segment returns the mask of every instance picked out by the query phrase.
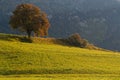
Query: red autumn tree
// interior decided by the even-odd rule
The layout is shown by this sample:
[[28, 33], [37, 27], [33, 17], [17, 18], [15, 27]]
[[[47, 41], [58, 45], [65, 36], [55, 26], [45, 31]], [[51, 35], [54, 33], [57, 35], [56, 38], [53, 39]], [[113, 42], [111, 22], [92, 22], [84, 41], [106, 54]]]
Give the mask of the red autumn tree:
[[48, 30], [50, 25], [46, 14], [39, 9], [40, 8], [32, 4], [20, 4], [20, 6], [19, 4], [13, 12], [13, 14], [10, 19], [10, 22], [9, 22], [12, 28], [15, 29], [19, 29], [19, 30], [27, 33], [29, 39], [31, 37], [31, 33], [34, 32], [34, 34], [38, 36], [41, 35], [39, 36], [44, 36], [48, 35]]

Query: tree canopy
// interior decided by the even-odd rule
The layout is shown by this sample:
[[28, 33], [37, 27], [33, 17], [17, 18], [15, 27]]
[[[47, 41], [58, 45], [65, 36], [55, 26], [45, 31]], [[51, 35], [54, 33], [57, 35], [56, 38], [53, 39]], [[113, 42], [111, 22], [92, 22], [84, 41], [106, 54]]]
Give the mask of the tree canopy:
[[50, 26], [49, 21], [46, 14], [42, 11], [39, 9], [40, 8], [32, 4], [20, 4], [20, 6], [19, 4], [13, 12], [13, 14], [10, 19], [10, 22], [9, 22], [12, 28], [15, 29], [19, 29], [19, 30], [27, 33], [29, 39], [31, 36], [31, 34], [33, 31], [36, 36], [37, 36], [41, 35], [39, 36], [44, 36], [48, 35], [48, 31], [49, 27]]

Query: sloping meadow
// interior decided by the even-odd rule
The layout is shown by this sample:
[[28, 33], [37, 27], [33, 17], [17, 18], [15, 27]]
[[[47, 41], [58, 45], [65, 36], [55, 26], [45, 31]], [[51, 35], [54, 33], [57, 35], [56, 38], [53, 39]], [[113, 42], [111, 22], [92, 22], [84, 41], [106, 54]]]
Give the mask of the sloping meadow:
[[116, 75], [120, 74], [120, 64], [119, 59], [120, 61], [120, 57], [119, 53], [115, 52], [107, 51], [94, 50], [86, 49], [75, 47], [64, 45], [60, 45], [52, 43], [48, 44], [47, 42], [45, 45], [45, 42], [33, 43], [20, 42], [20, 41], [16, 39], [12, 41], [6, 40], [5, 35], [1, 35], [4, 36], [4, 41], [3, 38], [0, 38], [0, 74], [3, 75], [22, 74], [118, 74]]

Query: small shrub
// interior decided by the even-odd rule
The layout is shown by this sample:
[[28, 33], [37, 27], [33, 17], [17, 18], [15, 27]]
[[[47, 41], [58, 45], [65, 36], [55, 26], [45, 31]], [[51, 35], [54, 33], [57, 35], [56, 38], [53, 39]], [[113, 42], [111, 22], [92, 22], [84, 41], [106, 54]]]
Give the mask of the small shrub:
[[68, 37], [67, 41], [70, 45], [75, 46], [77, 46], [83, 48], [87, 46], [89, 44], [87, 40], [81, 38], [79, 34], [77, 33], [74, 34], [69, 37]]

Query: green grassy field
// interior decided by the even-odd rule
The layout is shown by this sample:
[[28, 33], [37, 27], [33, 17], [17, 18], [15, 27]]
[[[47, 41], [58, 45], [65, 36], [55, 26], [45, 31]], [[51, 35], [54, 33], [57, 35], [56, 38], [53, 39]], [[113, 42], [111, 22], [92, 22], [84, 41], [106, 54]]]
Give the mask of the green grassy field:
[[23, 37], [19, 36], [12, 35], [0, 34], [0, 76], [1, 74], [0, 80], [46, 80], [69, 80], [67, 79], [74, 80], [120, 80], [120, 55], [118, 52], [106, 51], [102, 51], [85, 49], [74, 47], [57, 44], [57, 40], [53, 39], [45, 39], [33, 38], [33, 43], [24, 42], [21, 42]]

